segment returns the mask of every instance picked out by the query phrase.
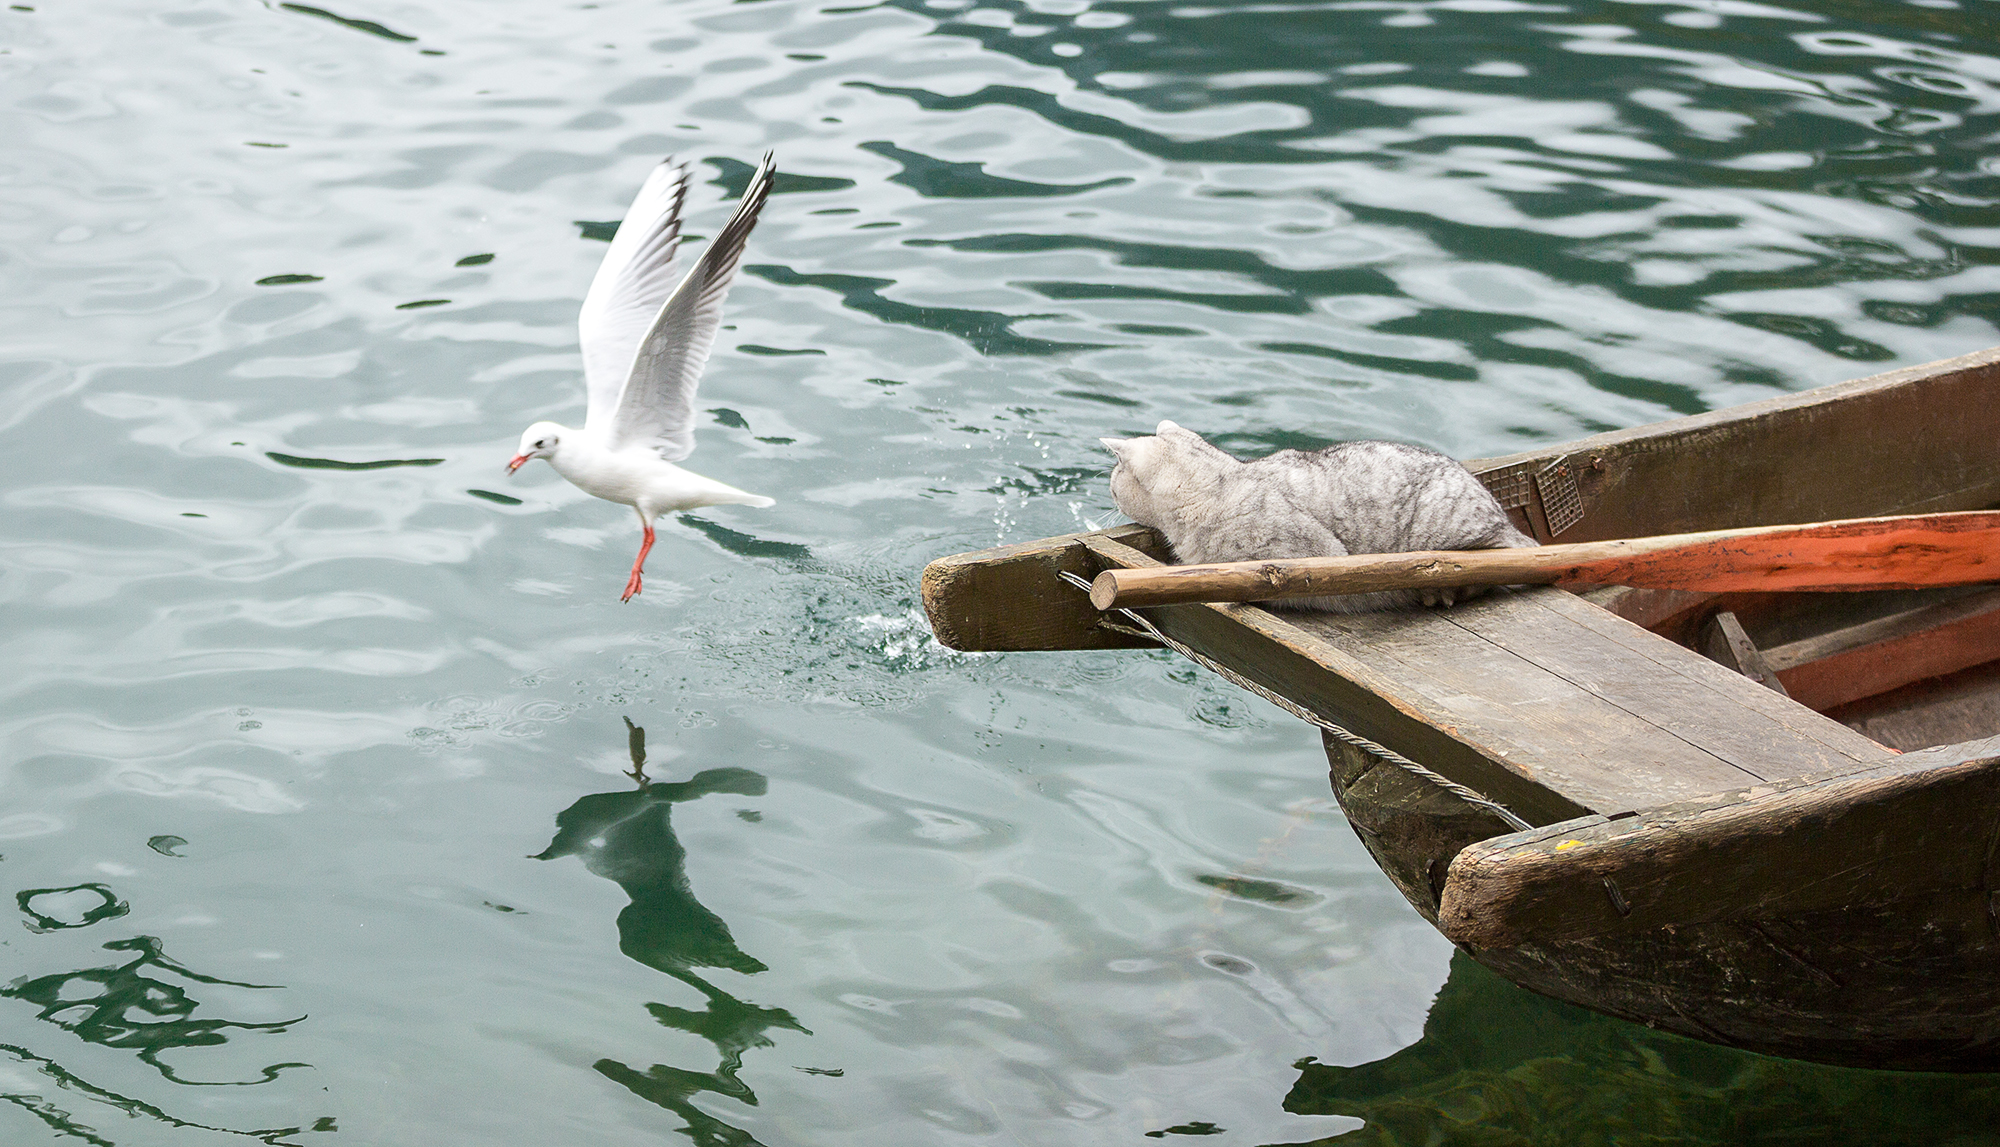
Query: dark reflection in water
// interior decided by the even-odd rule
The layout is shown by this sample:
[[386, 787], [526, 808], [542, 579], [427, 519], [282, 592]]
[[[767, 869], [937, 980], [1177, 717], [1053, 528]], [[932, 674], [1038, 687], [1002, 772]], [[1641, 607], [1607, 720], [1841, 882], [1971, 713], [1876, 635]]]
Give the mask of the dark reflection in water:
[[1095, 349], [1100, 345], [1057, 341], [1022, 335], [1012, 329], [1015, 322], [1062, 317], [1051, 314], [1007, 315], [967, 308], [912, 304], [884, 296], [883, 289], [895, 286], [895, 280], [833, 273], [805, 274], [781, 265], [754, 264], [742, 269], [780, 286], [807, 286], [825, 289], [839, 295], [846, 306], [884, 321], [958, 336], [985, 355], [1044, 355], [1067, 351]]
[[986, 173], [982, 164], [975, 162], [948, 162], [900, 148], [887, 141], [869, 141], [859, 145], [862, 150], [870, 151], [903, 165], [900, 173], [888, 177], [890, 182], [909, 186], [928, 198], [1002, 198], [1067, 196], [1132, 182], [1128, 177], [1114, 177], [1077, 185], [1046, 184], [999, 177]]
[[1366, 1127], [1319, 1142], [1390, 1147], [1439, 1144], [1467, 1147], [1632, 1143], [1691, 1144], [1799, 1143], [1911, 1144], [1990, 1143], [2000, 1116], [2000, 1077], [1888, 1072], [1832, 1067], [1739, 1052], [1648, 1029], [1529, 993], [1458, 954], [1417, 1043], [1384, 1059], [1350, 1068], [1306, 1062], [1283, 1107], [1296, 1114], [1359, 1116]]
[[[202, 1004], [187, 984], [277, 991], [279, 986], [234, 981], [200, 973], [168, 957], [158, 937], [139, 935], [102, 944], [104, 951], [135, 953], [122, 964], [17, 979], [0, 989], [0, 999], [18, 1000], [37, 1008], [36, 1016], [87, 1042], [108, 1048], [133, 1051], [170, 1083], [195, 1086], [253, 1086], [271, 1082], [287, 1069], [310, 1066], [297, 1061], [263, 1066], [256, 1079], [191, 1080], [160, 1057], [171, 1053], [226, 1044], [240, 1033], [282, 1034], [306, 1017], [263, 1023], [194, 1017]], [[88, 1081], [52, 1058], [16, 1044], [0, 1044], [0, 1052], [48, 1085], [0, 1091], [0, 1100], [18, 1107], [48, 1127], [55, 1136], [110, 1147], [116, 1143], [76, 1111], [68, 1096], [111, 1108], [129, 1119], [147, 1119], [158, 1125], [252, 1139], [281, 1147], [303, 1131], [336, 1131], [334, 1118], [324, 1116], [310, 1125], [242, 1130], [181, 1118], [156, 1105]], [[87, 927], [128, 914], [129, 906], [104, 884], [92, 883], [64, 888], [24, 889], [16, 895], [32, 934]], [[79, 902], [94, 896], [97, 902], [79, 912]]]
[[376, 22], [344, 16], [320, 8], [294, 3], [281, 3], [279, 7], [286, 10], [317, 17], [395, 42], [408, 43], [414, 42], [419, 38], [398, 32]]
[[[855, 181], [842, 177], [830, 177], [782, 171], [777, 176], [771, 191], [773, 195], [841, 190], [855, 186]], [[750, 164], [724, 156], [706, 157], [702, 161], [716, 168], [719, 174], [711, 183], [724, 189], [725, 197], [738, 200], [748, 188], [749, 180], [756, 169]]]
[[[329, 1132], [338, 1130], [333, 1117], [322, 1117], [309, 1127], [298, 1126], [269, 1129], [240, 1130], [178, 1118], [154, 1105], [93, 1084], [61, 1066], [56, 1061], [12, 1044], [0, 1044], [0, 1052], [49, 1080], [57, 1090], [112, 1108], [130, 1119], [147, 1119], [172, 1128], [205, 1131], [262, 1142], [275, 1147], [298, 1147], [298, 1141], [290, 1138], [306, 1131]], [[36, 1090], [0, 1092], [0, 1100], [18, 1107], [49, 1127], [58, 1138], [75, 1139], [100, 1147], [115, 1147], [117, 1141], [101, 1135], [96, 1127], [82, 1121], [62, 1104]]]
[[416, 459], [393, 459], [371, 460], [357, 462], [323, 458], [297, 456], [276, 452], [267, 451], [265, 456], [283, 465], [297, 468], [360, 471], [409, 466], [425, 467], [439, 465], [445, 460], [440, 458]]
[[626, 720], [636, 790], [585, 795], [557, 816], [556, 837], [535, 860], [577, 855], [591, 872], [616, 882], [632, 900], [617, 918], [621, 953], [694, 987], [707, 1001], [702, 1011], [656, 1003], [647, 1004], [647, 1011], [664, 1026], [699, 1036], [713, 1044], [720, 1056], [716, 1067], [706, 1073], [657, 1063], [642, 1071], [608, 1058], [595, 1063], [596, 1070], [640, 1096], [683, 1117], [689, 1137], [704, 1147], [740, 1147], [759, 1143], [750, 1133], [707, 1114], [691, 1102], [698, 1093], [715, 1093], [755, 1106], [757, 1097], [737, 1076], [745, 1050], [774, 1045], [766, 1032], [781, 1028], [811, 1034], [785, 1009], [760, 1006], [734, 998], [693, 972], [698, 968], [722, 968], [752, 975], [768, 967], [739, 948], [725, 922], [695, 899], [686, 871], [686, 852], [671, 826], [671, 805], [717, 793], [759, 796], [767, 790], [764, 776], [744, 768], [708, 769], [683, 782], [656, 783], [646, 777], [644, 729]]
[[[68, 887], [24, 889], [16, 893], [17, 906], [28, 919], [26, 925], [32, 933], [86, 927], [101, 921], [127, 915], [130, 910], [129, 904], [119, 899], [109, 887], [101, 883], [93, 882]], [[68, 919], [38, 910], [37, 903], [50, 903], [52, 912], [62, 912], [64, 907], [56, 907], [57, 902], [63, 904], [76, 919]], [[95, 895], [98, 902], [79, 913], [75, 913], [76, 901]]]
[[147, 973], [170, 975], [193, 983], [269, 990], [279, 987], [227, 980], [200, 974], [166, 957], [156, 936], [139, 936], [103, 944], [105, 950], [137, 952], [128, 964], [22, 979], [0, 990], [0, 996], [39, 1005], [41, 1017], [88, 1041], [108, 1047], [137, 1050], [140, 1058], [174, 1083], [214, 1085], [266, 1083], [288, 1068], [308, 1066], [301, 1063], [279, 1063], [262, 1068], [259, 1080], [207, 1081], [186, 1079], [159, 1058], [163, 1053], [225, 1043], [231, 1031], [282, 1032], [305, 1017], [270, 1023], [245, 1023], [227, 1020], [190, 1018], [200, 1004], [184, 987]]
[[786, 559], [796, 561], [811, 559], [810, 547], [798, 544], [761, 539], [691, 514], [682, 514], [680, 520], [698, 530], [724, 549], [742, 556]]

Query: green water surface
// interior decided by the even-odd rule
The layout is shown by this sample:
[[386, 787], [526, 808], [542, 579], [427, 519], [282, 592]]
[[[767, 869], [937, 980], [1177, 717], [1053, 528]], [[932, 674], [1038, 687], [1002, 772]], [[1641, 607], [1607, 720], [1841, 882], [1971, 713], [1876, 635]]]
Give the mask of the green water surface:
[[[1172, 418], [1244, 453], [1378, 436], [1481, 456], [1766, 397], [2000, 343], [2000, 5], [1993, 0], [972, 0], [676, 2], [43, 0], [0, 10], [0, 731], [0, 882], [19, 925], [0, 930], [0, 1143], [546, 1145], [1294, 1144], [1991, 1143], [2000, 1114], [1992, 1080], [1843, 1071], [1721, 1051], [1541, 1001], [1460, 960], [1379, 875], [1332, 803], [1315, 735], [1169, 654], [953, 655], [928, 639], [914, 577], [932, 556], [1115, 522], [1098, 441]], [[615, 220], [660, 155], [697, 163], [687, 233], [710, 235], [766, 148], [782, 165], [702, 389], [694, 469], [779, 500], [664, 521], [643, 597], [618, 603], [637, 523], [538, 467], [501, 471], [526, 423], [582, 416], [574, 315]]]

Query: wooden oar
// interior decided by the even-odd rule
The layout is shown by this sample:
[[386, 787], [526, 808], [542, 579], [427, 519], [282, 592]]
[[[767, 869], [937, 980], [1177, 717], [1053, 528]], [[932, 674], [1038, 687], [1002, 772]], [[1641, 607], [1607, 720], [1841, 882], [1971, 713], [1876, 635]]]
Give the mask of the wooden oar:
[[1727, 530], [1513, 549], [1414, 552], [1105, 570], [1096, 577], [1089, 597], [1099, 610], [1197, 602], [1255, 601], [1393, 590], [1530, 583], [1623, 585], [1704, 592], [1906, 589], [2000, 580], [2000, 511], [1975, 511]]

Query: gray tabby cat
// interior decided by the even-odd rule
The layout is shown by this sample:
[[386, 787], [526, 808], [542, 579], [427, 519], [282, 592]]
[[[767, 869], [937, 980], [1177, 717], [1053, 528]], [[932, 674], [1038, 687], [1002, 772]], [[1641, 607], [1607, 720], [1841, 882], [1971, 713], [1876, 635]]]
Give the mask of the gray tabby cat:
[[[1539, 544], [1513, 526], [1491, 493], [1455, 459], [1421, 447], [1381, 441], [1349, 441], [1311, 452], [1287, 450], [1245, 463], [1170, 421], [1161, 421], [1154, 436], [1101, 440], [1117, 457], [1110, 484], [1117, 509], [1162, 533], [1180, 562], [1197, 563], [1427, 550], [1529, 547]], [[1290, 599], [1270, 603], [1275, 606], [1348, 612], [1454, 603], [1483, 591], [1451, 588]]]

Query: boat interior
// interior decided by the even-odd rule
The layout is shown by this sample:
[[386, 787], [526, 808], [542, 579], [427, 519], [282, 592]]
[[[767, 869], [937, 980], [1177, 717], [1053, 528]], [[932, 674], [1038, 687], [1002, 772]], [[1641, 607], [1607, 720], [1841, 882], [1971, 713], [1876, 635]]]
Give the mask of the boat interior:
[[1889, 749], [1909, 751], [2000, 735], [2000, 584], [1985, 584], [1925, 589], [1834, 593], [1704, 594], [1611, 587], [1583, 592], [1582, 597], [1844, 724]]
[[[1547, 543], [1881, 516], [2000, 508], [2000, 473], [1993, 446], [2000, 438], [2000, 348], [1772, 400], [1591, 438], [1545, 451], [1469, 463], [1526, 532]], [[1981, 585], [1877, 592], [1698, 594], [1606, 587], [1585, 593], [1585, 599], [1745, 675], [1893, 750], [1907, 751], [1980, 739], [2000, 733], [2000, 582]]]

